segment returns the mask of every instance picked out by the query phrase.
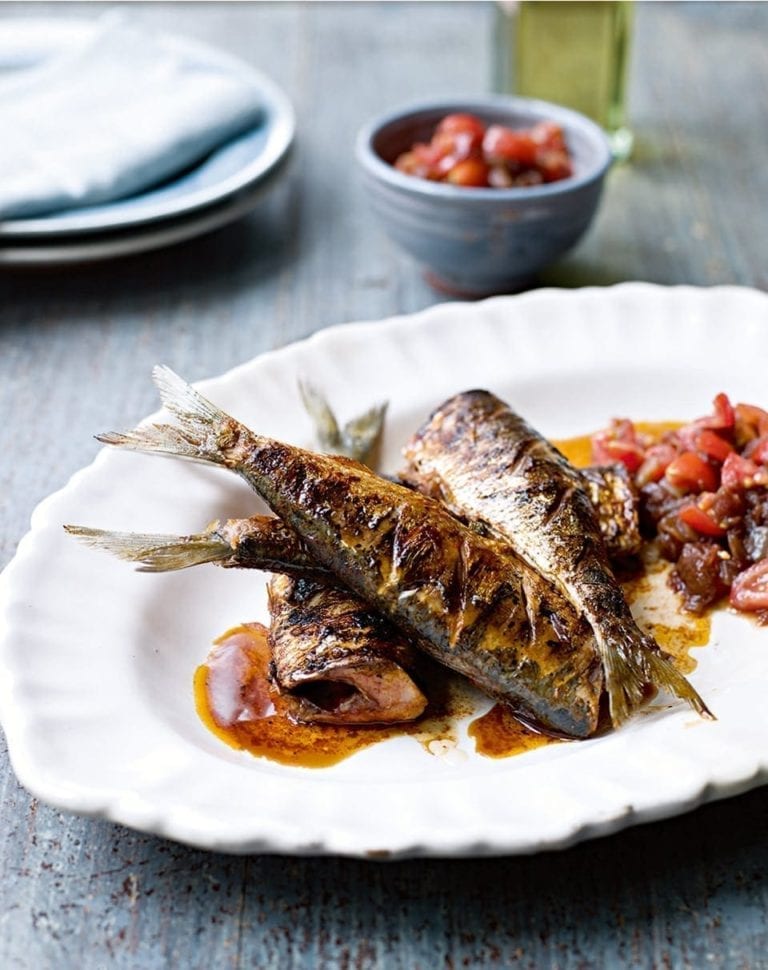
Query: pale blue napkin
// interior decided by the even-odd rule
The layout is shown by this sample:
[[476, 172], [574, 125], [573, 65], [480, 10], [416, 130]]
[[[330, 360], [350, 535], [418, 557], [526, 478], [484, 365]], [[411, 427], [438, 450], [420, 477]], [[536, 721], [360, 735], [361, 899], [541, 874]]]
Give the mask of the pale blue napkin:
[[45, 214], [107, 202], [135, 194], [177, 173], [228, 140], [259, 123], [262, 112], [257, 84], [234, 64], [212, 60], [165, 42], [143, 29], [111, 18], [98, 24], [82, 43], [51, 61], [0, 82], [0, 220]]

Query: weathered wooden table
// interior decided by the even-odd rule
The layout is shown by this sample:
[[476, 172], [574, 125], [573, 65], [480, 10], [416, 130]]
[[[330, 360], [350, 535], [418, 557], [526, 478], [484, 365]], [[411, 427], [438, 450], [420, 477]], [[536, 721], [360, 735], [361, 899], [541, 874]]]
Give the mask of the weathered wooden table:
[[[18, 786], [3, 751], [0, 779], [0, 968], [137, 967], [388, 967], [410, 970], [460, 966], [768, 968], [768, 793], [766, 789], [556, 854], [529, 858], [377, 864], [324, 858], [230, 857], [196, 851], [103, 822], [65, 815], [37, 802]], [[442, 298], [425, 285], [417, 268], [382, 237], [365, 206], [351, 148], [357, 127], [371, 115], [420, 96], [487, 91], [491, 74], [493, 8], [479, 3], [363, 4], [128, 4], [128, 17], [215, 43], [262, 68], [286, 90], [298, 111], [298, 145], [291, 172], [259, 213], [215, 234], [165, 252], [99, 265], [0, 273], [0, 443], [3, 500], [0, 506], [0, 566], [10, 559], [37, 502], [95, 456], [94, 430], [131, 425], [156, 405], [148, 374], [154, 362], [165, 361], [192, 379], [219, 373], [239, 362], [329, 324], [417, 310]], [[548, 285], [608, 284], [629, 279], [698, 284], [738, 283], [768, 289], [768, 5], [749, 3], [638, 4], [631, 84], [631, 119], [639, 141], [633, 162], [611, 174], [602, 210], [590, 234], [567, 259], [541, 276]], [[0, 16], [94, 17], [99, 4], [1, 4]]]

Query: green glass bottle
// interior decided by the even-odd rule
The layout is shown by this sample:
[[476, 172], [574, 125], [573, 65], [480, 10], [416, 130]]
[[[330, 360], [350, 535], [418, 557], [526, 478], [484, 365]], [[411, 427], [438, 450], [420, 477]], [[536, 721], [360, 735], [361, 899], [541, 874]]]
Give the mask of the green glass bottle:
[[627, 73], [632, 24], [632, 3], [628, 0], [608, 0], [601, 2], [523, 0], [520, 4], [499, 6], [497, 75], [496, 84], [500, 90], [551, 101], [571, 107], [585, 114], [603, 126], [611, 138], [615, 156], [628, 158], [632, 144], [632, 135], [627, 125], [626, 110]]

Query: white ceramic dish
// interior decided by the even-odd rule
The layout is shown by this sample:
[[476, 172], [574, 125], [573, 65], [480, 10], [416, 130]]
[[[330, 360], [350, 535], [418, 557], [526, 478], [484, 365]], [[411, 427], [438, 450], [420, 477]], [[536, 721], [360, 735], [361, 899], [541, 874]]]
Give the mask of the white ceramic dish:
[[[63, 522], [148, 531], [193, 532], [217, 516], [242, 515], [258, 507], [247, 487], [221, 470], [107, 450], [34, 511], [32, 528], [0, 581], [0, 711], [17, 777], [37, 796], [64, 809], [91, 814], [207, 848], [239, 852], [335, 853], [370, 856], [503, 854], [555, 848], [643, 821], [668, 816], [763, 783], [768, 770], [768, 714], [763, 695], [768, 673], [768, 631], [725, 611], [718, 614], [692, 680], [719, 717], [705, 723], [679, 704], [645, 713], [614, 734], [590, 741], [550, 746], [506, 760], [482, 759], [464, 739], [465, 759], [440, 760], [406, 737], [375, 746], [330, 769], [314, 770], [279, 766], [227, 748], [201, 725], [194, 711], [190, 681], [212, 638], [238, 621], [265, 618], [264, 579], [205, 566], [175, 574], [147, 575], [73, 541], [61, 531]], [[203, 392], [257, 430], [307, 444], [311, 433], [295, 390], [297, 375], [309, 375], [328, 391], [342, 416], [384, 397], [391, 401], [383, 456], [385, 468], [396, 468], [399, 447], [416, 424], [449, 393], [485, 385], [505, 397], [551, 437], [584, 433], [617, 414], [657, 419], [705, 414], [716, 391], [726, 390], [736, 399], [766, 404], [764, 362], [768, 357], [768, 295], [737, 288], [696, 289], [627, 284], [612, 288], [537, 292], [478, 303], [441, 305], [409, 317], [332, 328], [201, 384]]]
[[[66, 211], [42, 217], [0, 221], [0, 262], [24, 263], [113, 256], [156, 247], [208, 230], [242, 214], [245, 206], [254, 204], [258, 189], [284, 164], [294, 137], [295, 121], [293, 109], [284, 93], [271, 80], [240, 60], [198, 41], [166, 35], [160, 39], [170, 49], [205, 64], [222, 64], [242, 75], [258, 87], [264, 115], [260, 124], [217, 149], [189, 170], [153, 189], [112, 203]], [[0, 25], [0, 70], [12, 71], [32, 66], [81, 42], [93, 26], [93, 21], [72, 21], [41, 18], [6, 22]], [[39, 247], [33, 256], [31, 243]]]

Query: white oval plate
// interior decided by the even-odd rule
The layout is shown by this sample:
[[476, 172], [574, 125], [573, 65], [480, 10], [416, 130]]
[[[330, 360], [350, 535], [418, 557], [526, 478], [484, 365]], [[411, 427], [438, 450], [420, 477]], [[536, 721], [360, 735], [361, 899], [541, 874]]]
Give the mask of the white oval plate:
[[[148, 575], [70, 540], [62, 531], [63, 523], [178, 533], [196, 531], [215, 517], [246, 514], [258, 506], [248, 488], [222, 470], [107, 450], [34, 511], [32, 528], [0, 581], [0, 710], [16, 774], [33, 794], [61, 808], [102, 817], [199, 846], [237, 852], [335, 853], [374, 856], [503, 854], [557, 848], [642, 821], [665, 817], [763, 783], [768, 765], [768, 630], [722, 610], [691, 679], [720, 718], [706, 723], [678, 703], [643, 714], [608, 737], [543, 748], [508, 760], [484, 759], [463, 740], [464, 760], [432, 758], [413, 738], [394, 739], [361, 752], [336, 767], [314, 770], [279, 766], [227, 748], [205, 729], [195, 714], [190, 679], [216, 634], [241, 621], [266, 618], [263, 576], [202, 567], [175, 574]], [[768, 296], [741, 288], [692, 289], [628, 284], [606, 289], [546, 290], [474, 304], [443, 304], [409, 317], [335, 327], [201, 384], [203, 392], [256, 430], [308, 444], [311, 431], [296, 394], [297, 375], [308, 375], [328, 392], [343, 417], [385, 397], [391, 402], [383, 453], [384, 468], [396, 469], [400, 445], [434, 405], [458, 390], [484, 385], [506, 398], [548, 436], [565, 436], [594, 430], [615, 414], [657, 419], [705, 414], [716, 392], [766, 405], [765, 362], [768, 358]]]

